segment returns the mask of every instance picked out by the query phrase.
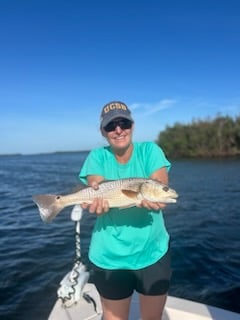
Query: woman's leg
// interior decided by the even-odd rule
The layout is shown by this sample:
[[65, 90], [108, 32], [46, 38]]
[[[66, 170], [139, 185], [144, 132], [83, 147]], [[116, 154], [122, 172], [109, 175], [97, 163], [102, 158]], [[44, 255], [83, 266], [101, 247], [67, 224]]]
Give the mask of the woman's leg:
[[103, 311], [104, 316], [104, 320], [128, 320], [130, 307], [131, 298], [134, 290], [134, 276], [131, 270], [108, 270], [100, 268], [92, 264], [92, 272], [91, 277], [92, 281], [95, 285], [99, 293], [101, 300]]
[[103, 319], [106, 320], [128, 320], [130, 307], [131, 299], [131, 297], [119, 300], [111, 300], [101, 297], [101, 301], [103, 310]]
[[139, 294], [140, 307], [141, 311], [141, 320], [161, 320], [162, 318], [163, 311], [166, 301], [167, 295], [149, 296]]

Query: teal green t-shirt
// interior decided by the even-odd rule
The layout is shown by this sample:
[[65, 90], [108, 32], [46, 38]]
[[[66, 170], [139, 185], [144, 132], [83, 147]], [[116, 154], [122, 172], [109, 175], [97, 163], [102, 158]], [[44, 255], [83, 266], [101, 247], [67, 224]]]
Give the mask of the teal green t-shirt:
[[[89, 259], [96, 265], [102, 268], [111, 269], [130, 269], [134, 270], [146, 267], [154, 263], [158, 260], [167, 252], [169, 244], [169, 235], [165, 227], [162, 212], [155, 212], [144, 208], [132, 207], [134, 208], [121, 209], [115, 208], [102, 215], [97, 217], [92, 236], [89, 251]], [[171, 166], [170, 162], [166, 158], [161, 148], [153, 142], [133, 143], [134, 148], [130, 159], [126, 164], [122, 164], [117, 161], [109, 146], [95, 149], [90, 152], [84, 163], [79, 176], [82, 182], [86, 184], [88, 175], [98, 175], [103, 176], [107, 180], [112, 180], [133, 177], [149, 178], [153, 172], [163, 167], [169, 170]]]

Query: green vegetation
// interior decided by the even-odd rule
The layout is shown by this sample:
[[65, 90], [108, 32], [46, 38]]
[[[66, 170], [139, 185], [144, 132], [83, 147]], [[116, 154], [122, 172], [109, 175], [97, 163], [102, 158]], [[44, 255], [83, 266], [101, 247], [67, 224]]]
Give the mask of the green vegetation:
[[202, 157], [208, 158], [213, 157], [240, 156], [240, 115], [234, 119], [228, 116], [218, 116], [213, 120], [207, 119], [194, 121], [190, 124], [187, 125], [176, 123], [171, 127], [168, 126], [164, 131], [160, 133], [156, 142], [161, 146], [169, 158], [182, 158], [189, 157], [193, 158]]

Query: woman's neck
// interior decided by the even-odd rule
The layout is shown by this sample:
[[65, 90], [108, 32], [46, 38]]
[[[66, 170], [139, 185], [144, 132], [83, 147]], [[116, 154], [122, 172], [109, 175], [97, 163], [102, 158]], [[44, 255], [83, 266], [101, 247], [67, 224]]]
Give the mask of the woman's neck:
[[123, 164], [128, 162], [131, 157], [133, 149], [133, 145], [131, 142], [131, 144], [126, 147], [127, 148], [121, 149], [113, 149], [114, 154], [118, 162]]

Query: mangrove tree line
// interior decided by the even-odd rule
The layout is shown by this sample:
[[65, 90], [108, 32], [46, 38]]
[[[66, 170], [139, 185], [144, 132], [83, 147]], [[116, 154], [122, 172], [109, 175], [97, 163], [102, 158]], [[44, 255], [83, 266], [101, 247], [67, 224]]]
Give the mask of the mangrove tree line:
[[198, 120], [191, 121], [193, 123], [187, 124], [176, 123], [172, 126], [167, 126], [165, 130], [160, 133], [156, 142], [163, 148], [168, 157], [173, 158], [196, 157], [220, 157], [240, 155], [240, 115], [234, 119], [228, 116], [218, 116], [214, 119]]

